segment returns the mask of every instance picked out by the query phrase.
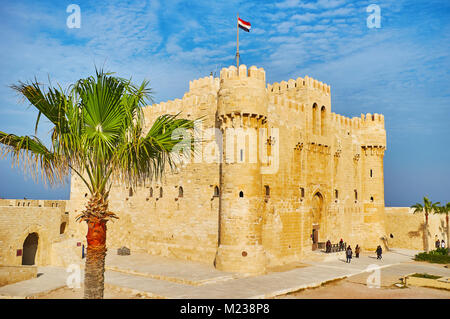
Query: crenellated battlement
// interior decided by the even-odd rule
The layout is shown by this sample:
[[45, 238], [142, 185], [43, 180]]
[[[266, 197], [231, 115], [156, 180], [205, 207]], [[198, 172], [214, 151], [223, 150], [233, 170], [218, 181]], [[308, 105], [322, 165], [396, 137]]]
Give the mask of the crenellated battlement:
[[205, 105], [215, 105], [216, 95], [211, 93], [206, 95], [195, 95], [185, 94], [182, 99], [176, 99], [151, 105], [144, 107], [144, 114], [148, 115], [156, 113], [165, 113], [163, 112], [172, 113], [178, 113], [182, 111], [194, 110], [200, 106]]
[[362, 114], [361, 115], [361, 122], [365, 124], [364, 125], [374, 125], [383, 124], [384, 126], [384, 116], [381, 114], [374, 113], [376, 114], [367, 113], [366, 115]]
[[258, 68], [255, 66], [251, 66], [248, 70], [246, 65], [239, 65], [239, 73], [237, 67], [233, 66], [226, 68], [222, 68], [220, 75], [220, 81], [228, 80], [232, 80], [243, 79], [251, 78], [264, 81], [265, 83], [265, 70], [262, 68]]
[[215, 78], [212, 76], [208, 76], [210, 77], [206, 77], [190, 81], [189, 84], [189, 93], [196, 94], [200, 93], [201, 94], [207, 93], [210, 92], [217, 92], [219, 89], [220, 80], [219, 78]]
[[276, 82], [267, 85], [268, 91], [271, 93], [277, 94], [278, 93], [283, 94], [289, 91], [293, 90], [297, 90], [301, 88], [307, 88], [319, 90], [325, 94], [330, 95], [330, 86], [324, 83], [309, 77], [308, 75], [303, 78], [300, 77], [295, 80], [291, 79], [287, 81], [281, 81], [280, 83]]

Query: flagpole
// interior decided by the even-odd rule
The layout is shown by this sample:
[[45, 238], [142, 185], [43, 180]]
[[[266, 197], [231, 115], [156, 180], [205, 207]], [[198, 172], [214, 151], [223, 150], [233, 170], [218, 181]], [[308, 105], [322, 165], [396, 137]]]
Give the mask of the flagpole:
[[[236, 55], [237, 61], [237, 68], [239, 74], [239, 20], [237, 20], [237, 51]], [[237, 12], [237, 19], [239, 19], [239, 15]]]

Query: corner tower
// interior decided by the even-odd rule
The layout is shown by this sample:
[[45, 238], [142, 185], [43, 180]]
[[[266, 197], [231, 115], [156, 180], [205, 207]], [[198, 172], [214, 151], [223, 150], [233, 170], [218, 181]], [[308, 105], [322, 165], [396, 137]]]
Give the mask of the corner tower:
[[382, 238], [385, 237], [384, 210], [385, 205], [384, 196], [384, 173], [383, 160], [386, 147], [386, 134], [384, 126], [384, 116], [379, 114], [368, 114], [361, 116], [362, 128], [362, 143], [361, 147], [362, 167], [362, 197], [364, 217], [365, 234], [365, 249], [374, 250], [378, 245], [383, 243]]
[[241, 65], [238, 69], [233, 66], [221, 70], [220, 79], [220, 87], [218, 93], [218, 115], [223, 138], [223, 157], [220, 173], [220, 182], [221, 188], [219, 220], [219, 245], [216, 256], [215, 264], [217, 268], [224, 271], [250, 273], [265, 273], [266, 257], [261, 238], [262, 228], [262, 212], [264, 200], [261, 171], [261, 165], [259, 147], [266, 144], [260, 142], [259, 128], [266, 128], [268, 101], [268, 97], [265, 79], [265, 71], [252, 66], [247, 70], [246, 65]]

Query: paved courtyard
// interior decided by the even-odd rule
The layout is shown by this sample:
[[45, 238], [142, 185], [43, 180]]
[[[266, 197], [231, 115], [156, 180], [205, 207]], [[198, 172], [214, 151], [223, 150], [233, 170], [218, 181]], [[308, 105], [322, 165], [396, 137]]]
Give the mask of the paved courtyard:
[[[159, 256], [152, 256], [147, 254], [133, 253], [129, 256], [120, 256], [110, 253], [106, 260], [105, 285], [106, 289], [115, 289], [121, 292], [121, 297], [134, 294], [150, 298], [186, 298], [190, 299], [203, 298], [269, 298], [287, 294], [306, 288], [318, 287], [325, 283], [345, 278], [352, 283], [365, 284], [368, 278], [373, 272], [368, 270], [374, 267], [380, 267], [382, 287], [387, 287], [399, 282], [399, 277], [416, 272], [426, 273], [443, 276], [450, 276], [450, 269], [437, 265], [412, 261], [415, 251], [396, 249], [384, 254], [382, 260], [377, 260], [374, 254], [363, 253], [358, 260], [354, 258], [350, 264], [346, 263], [343, 253], [326, 254], [320, 253], [311, 254], [311, 258], [290, 266], [269, 269], [269, 273], [259, 276], [245, 276], [241, 274], [221, 272], [217, 270], [211, 265], [207, 265], [190, 261], [182, 261]], [[69, 274], [64, 267], [38, 267], [39, 277], [0, 288], [0, 295], [4, 298], [34, 298], [47, 295], [51, 292], [66, 287], [66, 281]], [[80, 277], [83, 278], [83, 270]], [[82, 295], [79, 291], [77, 295]]]

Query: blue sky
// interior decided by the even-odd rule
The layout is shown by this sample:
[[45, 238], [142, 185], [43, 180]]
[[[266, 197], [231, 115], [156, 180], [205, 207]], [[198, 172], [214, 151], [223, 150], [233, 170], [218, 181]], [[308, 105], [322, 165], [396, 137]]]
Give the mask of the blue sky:
[[[20, 80], [31, 80], [36, 76], [42, 83], [48, 83], [48, 78], [64, 87], [75, 80], [93, 74], [95, 64], [137, 81], [150, 79], [157, 102], [180, 97], [187, 91], [189, 80], [208, 75], [234, 63], [236, 13], [253, 24], [251, 33], [241, 33], [240, 42], [241, 63], [265, 68], [268, 82], [276, 82], [308, 75], [330, 85], [332, 90], [332, 111], [351, 117], [366, 113], [381, 113], [385, 115], [388, 147], [385, 156], [385, 200], [387, 206], [409, 206], [428, 194], [433, 201], [450, 202], [450, 1], [404, 1], [400, 0], [366, 1], [327, 0], [309, 1], [290, 0], [280, 1], [156, 1], [18, 1], [1, 1], [0, 9], [0, 131], [21, 135], [33, 134], [36, 113], [7, 86]], [[25, 175], [7, 159], [0, 160], [0, 198], [30, 198], [69, 199], [69, 185], [51, 188]], [[81, 29], [68, 29], [66, 7], [73, 2], [81, 7]], [[381, 28], [368, 29], [366, 7], [375, 3], [381, 7]], [[50, 126], [43, 125], [37, 135], [45, 140]]]

